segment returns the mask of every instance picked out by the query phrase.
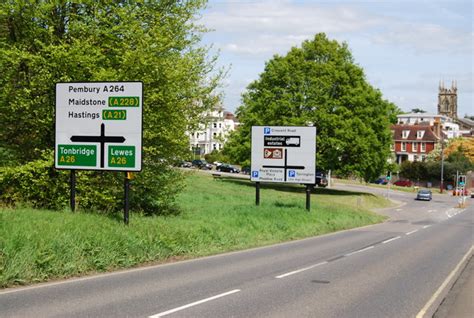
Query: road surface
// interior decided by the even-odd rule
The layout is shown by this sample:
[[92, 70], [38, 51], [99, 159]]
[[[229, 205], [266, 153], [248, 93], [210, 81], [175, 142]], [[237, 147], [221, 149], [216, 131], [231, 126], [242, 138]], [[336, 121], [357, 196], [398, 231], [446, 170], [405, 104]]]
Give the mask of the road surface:
[[[378, 212], [391, 216], [390, 220], [385, 223], [277, 245], [193, 260], [23, 288], [0, 291], [0, 317], [7, 317], [365, 317], [418, 317], [431, 315], [444, 291], [442, 287], [455, 272], [472, 251], [473, 241], [473, 202], [466, 208], [456, 208], [458, 198], [435, 194], [431, 202], [414, 201], [415, 194], [390, 191], [389, 196], [401, 205]], [[340, 185], [340, 189], [371, 192], [388, 195], [385, 189]], [[312, 200], [319, 200], [314, 194]]]

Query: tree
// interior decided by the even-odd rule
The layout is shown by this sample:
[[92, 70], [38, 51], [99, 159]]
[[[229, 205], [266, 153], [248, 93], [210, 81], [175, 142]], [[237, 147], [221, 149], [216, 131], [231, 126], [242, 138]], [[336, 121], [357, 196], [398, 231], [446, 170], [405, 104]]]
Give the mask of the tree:
[[199, 113], [212, 107], [217, 98], [212, 94], [217, 84], [218, 76], [213, 79], [210, 75], [214, 68], [214, 58], [209, 59], [207, 50], [197, 46], [203, 29], [195, 24], [195, 15], [205, 2], [201, 0], [175, 1], [102, 1], [94, 2], [60, 1], [54, 2], [43, 0], [33, 2], [16, 0], [1, 2], [0, 9], [0, 80], [1, 129], [0, 146], [13, 150], [21, 161], [28, 161], [37, 157], [37, 150], [52, 148], [54, 144], [54, 107], [55, 83], [65, 81], [144, 81], [144, 143], [147, 153], [161, 158], [184, 153], [187, 146], [185, 131], [188, 126], [196, 125]]
[[258, 79], [249, 85], [243, 96], [243, 104], [237, 109], [237, 115], [242, 125], [231, 136], [225, 147], [225, 153], [237, 162], [248, 165], [250, 157], [250, 137], [251, 125], [307, 125], [312, 122], [317, 128], [317, 166], [326, 170], [330, 169], [339, 174], [346, 175], [353, 174], [368, 180], [375, 178], [383, 171], [390, 153], [391, 134], [389, 128], [390, 123], [395, 121], [398, 110], [392, 103], [382, 99], [382, 94], [367, 82], [362, 68], [356, 65], [347, 44], [329, 40], [324, 34], [317, 34], [314, 39], [303, 42], [301, 47], [293, 47], [286, 56], [276, 55], [266, 63], [265, 69]]
[[[9, 0], [0, 2], [0, 98], [0, 148], [12, 155], [18, 162], [23, 163], [37, 159], [41, 152], [54, 147], [54, 111], [56, 82], [83, 81], [144, 81], [144, 114], [143, 129], [144, 166], [165, 172], [166, 166], [157, 167], [157, 162], [164, 162], [187, 153], [188, 141], [185, 132], [188, 127], [197, 126], [200, 114], [213, 108], [218, 100], [215, 90], [221, 74], [215, 71], [215, 56], [209, 56], [208, 48], [198, 46], [204, 29], [196, 23], [196, 14], [205, 4], [205, 0], [163, 1], [156, 0], [144, 1], [123, 0], [117, 1], [57, 1], [41, 0], [35, 1]], [[173, 182], [172, 178], [161, 178], [168, 183]]]

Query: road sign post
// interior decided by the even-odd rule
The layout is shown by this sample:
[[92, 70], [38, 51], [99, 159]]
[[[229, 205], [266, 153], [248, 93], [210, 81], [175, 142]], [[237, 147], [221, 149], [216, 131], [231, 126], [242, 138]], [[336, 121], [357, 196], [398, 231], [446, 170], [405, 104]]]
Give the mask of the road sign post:
[[[256, 189], [258, 189], [258, 183], [262, 182], [285, 183], [291, 183], [311, 185], [315, 185], [316, 175], [315, 155], [316, 153], [316, 127], [280, 126], [252, 126], [252, 133], [251, 177], [251, 181], [256, 182]], [[258, 206], [260, 199], [258, 190], [256, 190], [256, 200]], [[307, 187], [306, 194], [310, 193], [310, 187]], [[307, 208], [309, 211], [309, 199], [307, 202]]]
[[[55, 168], [71, 170], [71, 210], [75, 210], [75, 191], [72, 186], [76, 184], [74, 170], [135, 171], [142, 171], [142, 125], [143, 103], [143, 84], [139, 82], [86, 82], [84, 83], [56, 83]], [[128, 224], [128, 198], [124, 204], [124, 220]], [[124, 195], [128, 196], [128, 184]]]

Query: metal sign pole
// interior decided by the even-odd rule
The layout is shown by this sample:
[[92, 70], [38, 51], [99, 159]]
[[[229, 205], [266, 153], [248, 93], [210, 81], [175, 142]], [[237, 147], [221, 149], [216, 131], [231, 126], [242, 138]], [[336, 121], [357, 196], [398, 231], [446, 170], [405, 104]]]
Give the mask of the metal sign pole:
[[127, 172], [125, 172], [124, 189], [124, 223], [128, 225], [129, 223], [129, 173]]
[[257, 182], [255, 183], [256, 187], [256, 205], [259, 206], [260, 204], [260, 182]]
[[72, 212], [75, 212], [75, 195], [76, 181], [75, 170], [73, 169], [71, 170], [70, 171], [70, 207]]
[[310, 201], [311, 189], [311, 185], [306, 185], [306, 210], [310, 211]]

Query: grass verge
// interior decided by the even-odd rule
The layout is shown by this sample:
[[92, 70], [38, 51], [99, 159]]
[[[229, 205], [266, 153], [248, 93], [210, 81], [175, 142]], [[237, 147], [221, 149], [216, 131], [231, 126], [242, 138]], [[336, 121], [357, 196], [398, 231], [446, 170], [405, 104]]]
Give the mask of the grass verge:
[[132, 214], [129, 226], [122, 225], [119, 217], [110, 217], [92, 214], [35, 210], [26, 208], [13, 210], [5, 209], [0, 210], [0, 287], [6, 287], [132, 267], [146, 263], [156, 263], [207, 255], [282, 242], [381, 222], [384, 218], [368, 210], [388, 206], [388, 202], [382, 198], [368, 194], [321, 189], [317, 189], [312, 196], [312, 209], [309, 214], [305, 209], [305, 199], [303, 186], [263, 185], [261, 191], [261, 206], [255, 206], [255, 190], [250, 181], [224, 178], [214, 179], [210, 176], [197, 173], [187, 177], [188, 188], [177, 198], [182, 212], [179, 216], [158, 217], [148, 217]]

